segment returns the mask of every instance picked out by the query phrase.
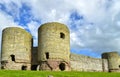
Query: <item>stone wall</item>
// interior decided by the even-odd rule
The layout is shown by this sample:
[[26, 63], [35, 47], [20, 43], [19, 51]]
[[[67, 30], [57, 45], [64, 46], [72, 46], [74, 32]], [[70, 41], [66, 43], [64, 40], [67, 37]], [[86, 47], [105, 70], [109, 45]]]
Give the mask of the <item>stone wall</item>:
[[[26, 30], [16, 27], [7, 27], [9, 28], [5, 28], [2, 33], [2, 43], [1, 47], [2, 45], [2, 50], [1, 55], [2, 59], [1, 57], [2, 66], [4, 66], [4, 69], [9, 69], [9, 67], [12, 71], [12, 68], [14, 69], [16, 68], [17, 71], [18, 68], [22, 68], [20, 67], [17, 68], [15, 67], [20, 65], [24, 63], [32, 64], [31, 63], [31, 53], [32, 49], [31, 51], [32, 45], [32, 38], [31, 34], [26, 31]], [[6, 62], [6, 64], [3, 63]], [[13, 66], [11, 67], [9, 66]]]
[[15, 59], [15, 61], [19, 62], [23, 61], [23, 62], [27, 61], [25, 62], [31, 62], [31, 50], [32, 44], [31, 46], [32, 38], [31, 34], [30, 34], [26, 31], [23, 29], [16, 27], [10, 27], [5, 29], [4, 29], [2, 33], [2, 62], [3, 60], [7, 60], [12, 56], [10, 55], [14, 55]]
[[10, 27], [3, 30], [2, 35], [2, 42], [1, 47], [2, 45], [1, 60], [1, 67], [2, 69], [13, 70], [38, 70], [36, 69], [43, 70], [64, 71], [71, 71], [69, 70], [78, 71], [90, 71], [103, 72], [101, 71], [108, 72], [108, 71], [115, 72], [120, 72], [120, 57], [118, 53], [117, 52], [113, 52], [103, 53], [102, 55], [102, 59], [96, 58], [94, 58], [87, 56], [72, 54], [72, 52], [70, 56], [70, 33], [68, 27], [63, 24], [55, 22], [51, 22], [53, 23], [48, 23], [41, 25], [41, 26], [38, 30], [38, 47], [32, 47], [33, 41], [31, 34], [26, 31], [23, 29], [16, 27]]
[[2, 62], [1, 68], [7, 70], [31, 70], [31, 64], [26, 62], [20, 62], [8, 61], [2, 61], [1, 64]]
[[70, 71], [70, 63], [63, 61], [62, 61], [55, 59], [50, 60], [50, 59], [47, 61], [42, 61], [40, 64], [40, 66], [39, 70], [44, 70], [45, 72], [45, 70], [58, 71]]
[[[69, 30], [66, 25], [60, 23], [54, 22], [50, 22], [52, 23], [46, 23], [40, 26], [40, 28], [38, 30], [38, 60], [41, 68], [39, 69], [44, 70], [52, 70], [56, 71], [63, 70], [65, 71], [70, 70], [69, 64], [70, 58], [69, 59], [70, 53], [70, 34]], [[59, 66], [60, 64], [60, 68]], [[63, 68], [62, 66], [63, 64]]]
[[71, 70], [78, 71], [103, 71], [102, 64], [102, 59], [92, 58], [87, 56], [79, 55], [71, 54], [71, 62], [70, 60], [71, 66]]
[[120, 71], [120, 57], [118, 53], [119, 52], [113, 51], [115, 52], [106, 52], [102, 54], [102, 59], [107, 59], [108, 63], [108, 67], [110, 72], [113, 71]]
[[32, 63], [30, 64], [34, 65], [38, 65], [38, 47], [33, 47], [32, 50]]
[[108, 72], [109, 71], [108, 66], [108, 60], [106, 59], [102, 59], [102, 64], [103, 72]]
[[[60, 23], [54, 22], [50, 23], [48, 23], [41, 25], [39, 29], [38, 30], [38, 61], [46, 61], [48, 59], [59, 59], [67, 61], [69, 61], [70, 49], [70, 37], [69, 30], [66, 25]], [[49, 57], [46, 57], [47, 56]]]

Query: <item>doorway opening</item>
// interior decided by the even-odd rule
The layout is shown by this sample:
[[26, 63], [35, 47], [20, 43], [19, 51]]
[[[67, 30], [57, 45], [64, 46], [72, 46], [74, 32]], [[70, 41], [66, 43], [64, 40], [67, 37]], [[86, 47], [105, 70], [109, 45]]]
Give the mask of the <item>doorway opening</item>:
[[21, 68], [21, 70], [27, 70], [27, 66], [24, 66], [24, 64]]
[[39, 65], [32, 65], [31, 68], [31, 70], [37, 70], [37, 66]]
[[63, 71], [65, 70], [65, 63], [60, 63], [59, 68], [62, 72]]

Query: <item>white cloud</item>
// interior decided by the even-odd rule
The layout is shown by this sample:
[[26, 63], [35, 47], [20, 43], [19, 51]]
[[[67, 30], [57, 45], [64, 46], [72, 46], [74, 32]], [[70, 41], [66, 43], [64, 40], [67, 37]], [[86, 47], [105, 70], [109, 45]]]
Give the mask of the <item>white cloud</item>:
[[[6, 14], [0, 10], [0, 44], [1, 42], [2, 34], [2, 30], [6, 28], [7, 27], [13, 27], [18, 26], [15, 22], [14, 24], [13, 17]], [[0, 46], [1, 47], [1, 43]], [[1, 48], [0, 49], [1, 51]]]
[[[79, 0], [72, 0], [74, 1], [66, 0], [57, 0], [53, 1], [45, 0], [7, 0], [1, 0], [0, 3], [4, 3], [7, 7], [7, 10], [11, 12], [12, 12], [12, 9], [16, 18], [17, 16], [19, 19], [19, 13], [21, 13], [19, 9], [22, 5], [24, 3], [28, 5], [31, 9], [31, 12], [33, 19], [40, 20], [41, 22], [42, 23], [54, 21], [63, 22], [61, 23], [67, 24], [70, 29], [71, 33], [71, 48], [74, 49], [89, 49], [92, 51], [96, 51], [96, 52], [93, 53], [98, 53], [97, 51], [100, 51], [99, 53], [103, 52], [105, 51], [109, 51], [116, 50], [120, 52], [120, 48], [119, 47], [120, 43], [119, 38], [120, 40], [120, 10], [119, 3], [120, 5], [120, 0]], [[27, 27], [30, 31], [34, 37], [36, 39], [33, 41], [37, 42], [37, 28], [38, 28], [40, 24], [37, 22], [31, 19], [31, 20], [28, 24], [27, 22]], [[4, 16], [3, 17], [2, 22], [0, 22], [0, 24], [7, 25], [11, 25], [8, 23], [14, 23], [13, 19], [14, 17], [15, 16], [5, 15], [1, 10], [0, 15]], [[78, 14], [83, 16], [84, 20], [71, 20], [70, 17], [71, 13], [74, 12], [75, 10]], [[14, 6], [8, 4], [11, 2], [14, 2], [17, 6], [17, 8], [12, 8], [14, 9], [10, 8]], [[71, 25], [71, 23], [73, 23], [76, 25]], [[36, 43], [33, 44], [37, 45]], [[6, 22], [7, 20], [7, 24]], [[93, 24], [90, 24], [91, 23]]]
[[31, 22], [26, 25], [28, 25], [28, 29], [29, 29], [31, 34], [32, 34], [34, 41], [33, 39], [34, 45], [35, 46], [39, 45], [38, 44], [38, 29], [40, 25], [41, 24], [37, 24], [39, 23], [35, 21], [31, 21]]

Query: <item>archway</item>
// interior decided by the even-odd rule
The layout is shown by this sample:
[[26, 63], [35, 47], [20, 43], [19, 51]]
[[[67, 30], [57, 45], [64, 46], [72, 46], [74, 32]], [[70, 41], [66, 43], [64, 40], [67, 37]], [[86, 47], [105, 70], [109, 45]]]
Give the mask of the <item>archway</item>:
[[65, 70], [65, 63], [60, 63], [59, 68], [62, 72], [63, 71]]

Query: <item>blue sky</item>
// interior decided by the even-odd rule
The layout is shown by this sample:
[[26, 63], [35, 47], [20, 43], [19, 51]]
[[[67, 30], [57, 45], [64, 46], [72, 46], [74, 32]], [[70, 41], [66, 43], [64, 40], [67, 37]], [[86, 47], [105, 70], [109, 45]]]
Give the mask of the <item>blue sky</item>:
[[[37, 34], [37, 30], [40, 26], [42, 24], [48, 22], [58, 22], [66, 24], [70, 30], [70, 34], [71, 40], [70, 38], [71, 48], [71, 52], [73, 53], [86, 55], [94, 57], [100, 57], [101, 53], [105, 52], [116, 51], [120, 52], [120, 4], [120, 0], [72, 0], [74, 1], [66, 0], [41, 0], [0, 0], [0, 39], [2, 35], [2, 30], [7, 27], [11, 27], [15, 26], [23, 28], [32, 34], [32, 35], [34, 39], [34, 46], [37, 46], [37, 38], [38, 38]], [[0, 41], [1, 43], [1, 38]], [[0, 49], [1, 51], [1, 47]]]

